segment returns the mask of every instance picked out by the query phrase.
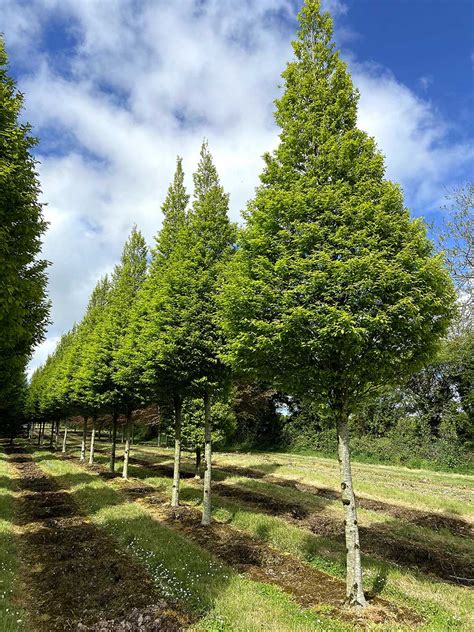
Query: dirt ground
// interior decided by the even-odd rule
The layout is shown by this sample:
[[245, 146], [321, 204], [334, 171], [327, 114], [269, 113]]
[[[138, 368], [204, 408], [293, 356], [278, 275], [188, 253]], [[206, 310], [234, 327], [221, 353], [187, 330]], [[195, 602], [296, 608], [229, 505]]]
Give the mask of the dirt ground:
[[[121, 485], [121, 489], [125, 492], [130, 500], [142, 503], [152, 510], [156, 518], [168, 526], [182, 533], [187, 537], [218, 557], [238, 572], [243, 573], [251, 579], [276, 585], [292, 595], [298, 603], [307, 608], [332, 607], [331, 614], [339, 619], [352, 622], [364, 627], [369, 623], [397, 622], [415, 626], [421, 622], [421, 618], [411, 610], [403, 608], [372, 595], [368, 595], [370, 602], [369, 608], [362, 614], [344, 606], [345, 588], [344, 582], [303, 563], [291, 556], [281, 553], [261, 542], [227, 524], [214, 522], [208, 527], [202, 527], [200, 523], [201, 515], [198, 510], [184, 506], [174, 509], [169, 506], [167, 496], [135, 478]], [[103, 465], [85, 466], [103, 476], [110, 477], [105, 466]]]
[[71, 494], [60, 488], [52, 478], [45, 476], [29, 455], [17, 448], [8, 452], [17, 474], [16, 482], [20, 493], [18, 500], [17, 520], [20, 531], [19, 544], [21, 589], [18, 593], [21, 606], [26, 610], [31, 628], [38, 631], [55, 631], [80, 630], [89, 632], [130, 631], [177, 631], [187, 628], [190, 619], [174, 605], [166, 602], [159, 594], [145, 568], [118, 549], [110, 538], [81, 515]]
[[[441, 550], [434, 549], [433, 543], [425, 544], [392, 534], [390, 524], [379, 523], [368, 526], [359, 525], [361, 543], [365, 552], [404, 566], [410, 566], [449, 582], [470, 586], [474, 575], [474, 559], [449, 550], [445, 547]], [[313, 533], [333, 539], [342, 543], [344, 539], [340, 522], [330, 516], [308, 512], [303, 506], [278, 501], [265, 494], [243, 490], [237, 487], [223, 484], [215, 484], [214, 489], [220, 496], [235, 498], [254, 505], [258, 510], [273, 515], [278, 515], [291, 522], [308, 529]]]
[[[425, 544], [392, 534], [389, 523], [372, 524], [368, 527], [359, 526], [362, 546], [365, 552], [400, 565], [414, 568], [448, 582], [471, 586], [474, 575], [474, 559], [450, 550], [446, 547], [435, 549], [432, 542]], [[214, 482], [213, 491], [224, 497], [234, 498], [252, 504], [259, 511], [281, 517], [301, 527], [309, 529], [313, 533], [343, 542], [343, 534], [341, 523], [330, 516], [317, 513], [310, 513], [306, 507], [295, 502], [287, 503], [267, 494], [245, 490], [233, 485]], [[470, 524], [460, 519], [427, 512], [418, 511], [369, 499], [358, 499], [358, 505], [366, 509], [386, 513], [392, 517], [435, 530], [445, 528], [459, 537], [468, 538], [474, 536], [473, 530]], [[332, 490], [301, 484], [253, 470], [237, 467], [238, 475], [262, 479], [279, 485], [288, 486], [333, 500], [339, 500], [338, 495]], [[134, 458], [129, 462], [169, 476], [172, 474], [172, 468], [162, 464], [151, 464], [146, 460]], [[193, 478], [193, 474], [184, 471], [183, 478]]]
[[[461, 518], [418, 510], [359, 496], [357, 500], [358, 506], [364, 509], [376, 512], [380, 512], [416, 525], [429, 528], [436, 531], [444, 529], [456, 536], [467, 538], [474, 538], [474, 529], [472, 525]], [[308, 493], [331, 500], [337, 501], [341, 498], [335, 490], [308, 484], [304, 484], [297, 481], [280, 477], [255, 469], [236, 466], [221, 467], [213, 464], [213, 470], [225, 474], [257, 479], [270, 483]], [[130, 458], [130, 463], [143, 466], [169, 476], [172, 472], [172, 467], [164, 464], [153, 464], [144, 459]], [[182, 472], [182, 478], [193, 478], [193, 474], [189, 472]]]

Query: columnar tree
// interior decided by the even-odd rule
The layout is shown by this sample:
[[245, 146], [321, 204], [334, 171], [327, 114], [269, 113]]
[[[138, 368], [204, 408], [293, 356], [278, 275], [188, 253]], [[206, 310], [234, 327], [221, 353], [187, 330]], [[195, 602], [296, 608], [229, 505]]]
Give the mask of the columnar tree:
[[[236, 236], [235, 228], [230, 222], [228, 216], [229, 199], [220, 183], [219, 178], [206, 142], [202, 146], [199, 164], [194, 177], [194, 197], [192, 209], [188, 217], [188, 224], [185, 239], [188, 245], [186, 254], [189, 262], [188, 294], [189, 298], [188, 309], [182, 322], [186, 338], [189, 370], [194, 393], [202, 396], [204, 407], [204, 434], [205, 456], [203, 508], [202, 525], [208, 525], [211, 519], [211, 476], [212, 436], [211, 401], [213, 394], [221, 390], [229, 376], [228, 366], [222, 361], [222, 351], [224, 343], [223, 331], [218, 324], [217, 313], [217, 298], [218, 284], [222, 272], [231, 257]], [[184, 347], [184, 339], [179, 346]]]
[[311, 395], [329, 406], [337, 432], [347, 553], [347, 602], [364, 607], [358, 523], [350, 464], [348, 419], [363, 399], [382, 385], [399, 381], [426, 361], [433, 353], [440, 337], [446, 332], [453, 308], [453, 289], [441, 257], [434, 254], [421, 220], [411, 220], [399, 187], [384, 178], [384, 160], [372, 139], [356, 127], [358, 94], [345, 65], [332, 43], [332, 21], [328, 13], [321, 13], [319, 0], [307, 0], [299, 15], [300, 29], [293, 45], [295, 57], [283, 72], [284, 92], [276, 103], [275, 119], [281, 129], [279, 145], [272, 154], [266, 154], [261, 183], [246, 212], [247, 225], [242, 234], [222, 298], [223, 322], [230, 340], [229, 355], [238, 370], [270, 381], [287, 393]]
[[81, 461], [85, 461], [86, 455], [87, 425], [88, 419], [92, 417], [94, 431], [95, 420], [103, 405], [101, 394], [96, 390], [94, 377], [90, 369], [91, 348], [93, 344], [95, 331], [104, 317], [106, 312], [110, 290], [110, 280], [106, 274], [96, 285], [91, 295], [84, 317], [79, 325], [74, 339], [73, 352], [74, 367], [71, 377], [72, 386], [71, 391], [71, 407], [81, 414], [83, 418], [83, 431], [81, 447]]
[[46, 298], [46, 272], [47, 262], [38, 258], [41, 250], [41, 239], [46, 227], [42, 212], [42, 207], [38, 200], [40, 192], [34, 160], [31, 151], [37, 141], [30, 134], [30, 125], [19, 122], [23, 104], [23, 95], [16, 90], [15, 82], [8, 76], [7, 67], [8, 62], [3, 40], [0, 35], [0, 267], [2, 281], [0, 287], [0, 423], [10, 423], [18, 410], [18, 403], [24, 388], [24, 370], [33, 348], [43, 337], [48, 318], [49, 304]]
[[133, 410], [140, 402], [140, 392], [135, 380], [123, 380], [121, 350], [126, 336], [136, 298], [146, 276], [147, 262], [147, 249], [145, 241], [140, 231], [134, 226], [122, 252], [120, 264], [116, 266], [112, 275], [110, 290], [107, 297], [107, 305], [102, 317], [93, 333], [87, 353], [87, 363], [90, 379], [95, 393], [101, 400], [101, 408], [112, 412], [113, 431], [111, 455], [111, 470], [115, 471], [116, 430], [118, 414], [123, 412], [126, 416], [126, 430], [123, 475], [125, 479], [128, 475], [128, 461], [130, 446], [130, 427]]
[[161, 311], [172, 282], [169, 269], [179, 270], [175, 263], [179, 261], [180, 255], [176, 253], [181, 235], [186, 225], [186, 212], [189, 199], [184, 186], [184, 175], [182, 167], [182, 160], [178, 157], [174, 179], [168, 190], [162, 209], [164, 216], [162, 227], [157, 237], [148, 274], [135, 304], [122, 350], [118, 355], [119, 369], [118, 378], [122, 383], [137, 384], [145, 397], [150, 401], [171, 403], [174, 409], [175, 427], [175, 448], [172, 505], [177, 507], [179, 498], [179, 479], [181, 448], [181, 429], [182, 403], [187, 383], [187, 371], [180, 361], [168, 363], [161, 361], [161, 351], [165, 343], [161, 336], [163, 327], [174, 328], [173, 320], [182, 307], [176, 303], [172, 311]]

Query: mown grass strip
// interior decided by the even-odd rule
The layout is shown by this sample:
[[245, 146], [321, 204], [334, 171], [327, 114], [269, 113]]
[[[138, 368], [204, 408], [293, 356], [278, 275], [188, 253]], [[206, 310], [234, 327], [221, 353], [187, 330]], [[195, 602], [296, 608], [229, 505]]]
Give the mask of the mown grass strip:
[[261, 629], [273, 631], [346, 630], [351, 628], [341, 622], [333, 621], [316, 611], [302, 609], [288, 595], [278, 588], [246, 579], [180, 534], [155, 520], [147, 509], [139, 504], [127, 501], [124, 493], [96, 475], [85, 473], [83, 468], [72, 462], [59, 459], [50, 454], [42, 452], [33, 454], [44, 472], [56, 478], [61, 485], [69, 488], [81, 509], [94, 523], [108, 531], [120, 544], [125, 546], [144, 563], [154, 578], [160, 590], [171, 599], [175, 599], [202, 617], [193, 628], [200, 631], [227, 630], [247, 631]]
[[12, 476], [12, 470], [5, 454], [1, 451], [0, 456], [0, 631], [5, 632], [22, 632], [26, 629], [25, 624], [25, 614], [18, 606], [15, 595], [16, 589], [16, 581], [18, 570], [18, 561], [16, 541], [18, 537], [15, 532], [14, 521], [15, 486]]
[[[442, 631], [474, 629], [472, 601], [472, 593], [469, 589], [434, 580], [420, 573], [378, 560], [364, 555], [366, 586], [381, 592], [381, 596], [414, 609], [426, 618], [426, 624], [420, 629]], [[291, 554], [321, 570], [337, 577], [344, 578], [345, 558], [343, 545], [290, 524], [281, 518], [256, 511], [243, 502], [214, 495], [214, 518], [226, 522], [278, 550]], [[169, 493], [171, 480], [143, 467], [134, 465], [129, 468], [129, 474], [156, 488]], [[197, 507], [201, 501], [201, 492], [183, 479], [181, 499]], [[397, 531], [403, 533], [402, 521], [391, 520]], [[272, 483], [264, 483], [267, 492], [272, 493]], [[106, 463], [107, 458], [101, 454], [97, 461]], [[249, 484], [259, 486], [261, 481], [249, 480]], [[273, 486], [277, 494], [281, 489]], [[232, 477], [232, 483], [240, 479]]]
[[[418, 572], [403, 569], [393, 564], [382, 562], [369, 556], [364, 556], [366, 586], [371, 590], [381, 591], [381, 596], [414, 609], [427, 619], [426, 624], [421, 627], [422, 630], [470, 630], [472, 625], [472, 592], [467, 588], [436, 581]], [[345, 577], [345, 554], [343, 545], [290, 524], [281, 518], [262, 513], [246, 506], [244, 502], [231, 500], [214, 495], [214, 518], [228, 523], [261, 541], [279, 550], [295, 556], [318, 569], [340, 578]], [[140, 478], [143, 482], [168, 493], [171, 485], [170, 479], [145, 468], [133, 466], [130, 475]], [[198, 507], [201, 501], [201, 492], [183, 479], [181, 497], [183, 501]]]

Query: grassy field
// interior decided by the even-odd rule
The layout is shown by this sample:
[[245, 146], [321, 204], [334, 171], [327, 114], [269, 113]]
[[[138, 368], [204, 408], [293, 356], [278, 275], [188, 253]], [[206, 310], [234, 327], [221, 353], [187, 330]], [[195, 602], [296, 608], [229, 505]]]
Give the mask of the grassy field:
[[[186, 627], [195, 630], [348, 630], [361, 628], [383, 630], [474, 630], [472, 579], [474, 549], [472, 541], [474, 477], [395, 467], [355, 464], [354, 475], [360, 502], [361, 543], [364, 553], [365, 589], [373, 598], [366, 614], [354, 616], [343, 607], [344, 546], [342, 536], [342, 511], [337, 497], [338, 479], [336, 460], [281, 454], [215, 454], [213, 530], [207, 531], [198, 526], [202, 483], [194, 479], [192, 459], [183, 458], [182, 509], [173, 513], [167, 503], [171, 486], [172, 451], [149, 445], [134, 446], [129, 472], [130, 481], [100, 475], [107, 461], [107, 443], [99, 442], [95, 468], [80, 465], [76, 458], [65, 459], [56, 453], [31, 447], [28, 451], [39, 470], [58, 489], [66, 492], [83, 520], [112, 540], [117, 551], [127, 555], [142, 567], [164, 601], [187, 617]], [[3, 480], [2, 528], [9, 545], [2, 547], [2, 585], [7, 587], [4, 604], [23, 605], [14, 588], [26, 580], [13, 562], [15, 539], [13, 523], [14, 497], [11, 479], [11, 466], [3, 459]], [[70, 454], [77, 458], [77, 446], [71, 446]], [[47, 616], [42, 630], [61, 628], [49, 627]], [[24, 618], [16, 608], [14, 621]]]

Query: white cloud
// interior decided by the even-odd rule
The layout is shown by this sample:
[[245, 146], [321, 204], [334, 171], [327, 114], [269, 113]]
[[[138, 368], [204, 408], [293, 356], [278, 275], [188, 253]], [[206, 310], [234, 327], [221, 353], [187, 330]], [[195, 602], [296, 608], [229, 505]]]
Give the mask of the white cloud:
[[353, 78], [360, 91], [359, 125], [375, 138], [380, 148], [386, 157], [387, 175], [394, 180], [401, 183], [405, 191], [408, 203], [419, 210], [432, 211], [440, 208], [446, 192], [446, 183], [460, 178], [461, 183], [466, 168], [474, 159], [474, 142], [449, 142], [449, 135], [451, 130], [430, 102], [421, 98], [400, 82], [389, 71], [370, 65], [352, 63]]
[[[273, 148], [278, 138], [272, 115], [280, 74], [291, 54], [290, 41], [295, 24], [296, 5], [292, 0], [222, 0], [167, 2], [163, 0], [124, 1], [106, 0], [38, 0], [27, 3], [11, 0], [0, 0], [2, 16], [6, 15], [5, 37], [10, 54], [26, 68], [18, 83], [26, 98], [26, 115], [40, 138], [40, 175], [50, 228], [45, 238], [44, 255], [51, 261], [50, 282], [54, 322], [47, 342], [38, 349], [32, 365], [40, 363], [58, 335], [80, 318], [92, 287], [101, 274], [113, 268], [130, 227], [136, 222], [150, 243], [161, 222], [160, 206], [173, 173], [176, 154], [182, 154], [189, 187], [203, 137], [207, 137], [224, 185], [231, 195], [231, 215], [236, 220], [258, 182], [262, 153]], [[359, 124], [374, 136], [387, 157], [388, 175], [403, 184], [411, 204], [434, 206], [443, 195], [443, 184], [472, 154], [472, 148], [447, 142], [447, 128], [430, 103], [417, 96], [386, 70], [348, 60], [361, 94]], [[40, 48], [42, 27], [52, 19], [64, 21], [64, 36], [73, 36], [75, 44], [66, 60], [53, 57]], [[327, 0], [326, 4], [337, 16], [345, 13], [346, 5], [339, 0]], [[350, 43], [346, 31], [337, 35]]]
[[35, 352], [35, 357], [33, 362], [31, 362], [27, 370], [27, 377], [30, 378], [33, 372], [37, 367], [42, 365], [45, 361], [50, 353], [54, 352], [54, 349], [59, 341], [60, 336], [50, 336], [38, 346]]

